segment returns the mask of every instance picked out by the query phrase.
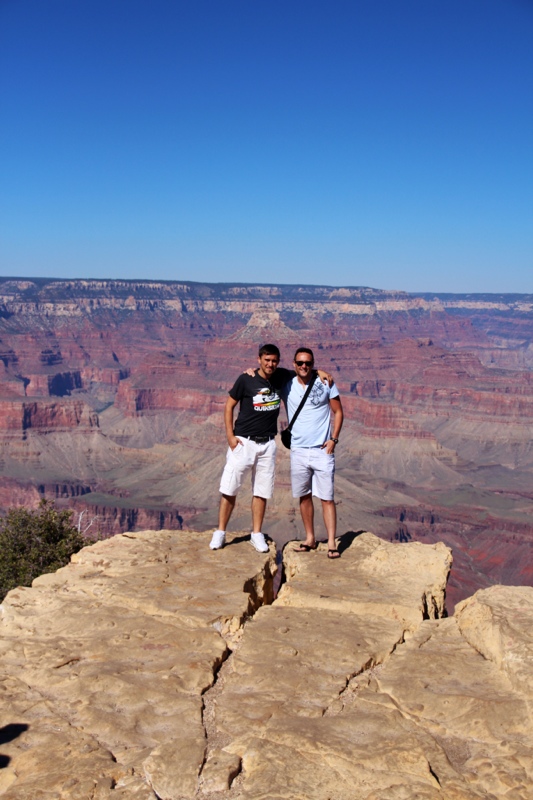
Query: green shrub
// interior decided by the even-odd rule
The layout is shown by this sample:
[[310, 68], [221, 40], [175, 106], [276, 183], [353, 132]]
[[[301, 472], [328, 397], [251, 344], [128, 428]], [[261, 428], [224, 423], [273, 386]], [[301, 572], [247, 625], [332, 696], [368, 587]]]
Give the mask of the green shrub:
[[72, 512], [67, 510], [57, 511], [53, 503], [42, 499], [38, 511], [31, 511], [25, 508], [11, 508], [4, 519], [0, 521], [0, 601], [4, 598], [8, 591], [18, 586], [30, 586], [33, 580], [41, 574], [54, 571], [68, 563], [72, 554], [78, 551], [88, 543], [72, 524]]

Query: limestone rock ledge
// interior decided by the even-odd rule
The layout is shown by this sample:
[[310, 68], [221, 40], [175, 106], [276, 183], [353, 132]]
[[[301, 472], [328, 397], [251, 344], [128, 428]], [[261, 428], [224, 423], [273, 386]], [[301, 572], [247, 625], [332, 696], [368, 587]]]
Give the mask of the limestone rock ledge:
[[174, 798], [194, 796], [206, 746], [202, 694], [210, 686], [246, 620], [263, 602], [271, 602], [275, 553], [259, 554], [246, 542], [214, 553], [208, 549], [209, 536], [162, 531], [119, 535], [81, 550], [67, 567], [35, 580], [32, 588], [11, 590], [1, 607], [0, 642], [2, 706], [0, 724], [0, 795], [11, 800], [37, 800], [41, 798]]
[[311, 553], [296, 553], [292, 542], [284, 550], [286, 582], [273, 603], [274, 552], [258, 555], [241, 534], [233, 537], [221, 552], [208, 550], [209, 535], [166, 531], [122, 535], [82, 550], [68, 567], [36, 580], [32, 589], [13, 590], [1, 606], [0, 631], [2, 714], [0, 725], [0, 796], [9, 800], [114, 800], [305, 800], [529, 800], [533, 784], [533, 726], [531, 715], [533, 588], [492, 587], [463, 602], [452, 619], [444, 616], [445, 585], [452, 558], [444, 545], [390, 544], [365, 533], [346, 543], [341, 560], [329, 561], [324, 546]]
[[327, 561], [325, 550], [300, 555], [288, 544], [284, 557], [289, 578], [272, 607], [261, 608], [247, 627], [240, 648], [232, 657], [217, 709], [218, 726], [231, 738], [225, 749], [243, 759], [239, 790], [230, 796], [245, 800], [438, 800], [528, 800], [533, 790], [533, 728], [526, 685], [532, 679], [531, 642], [533, 588], [494, 587], [479, 593], [459, 606], [458, 618], [443, 618], [445, 581], [451, 562], [449, 550], [441, 545], [389, 544], [367, 533], [356, 538], [339, 561]]

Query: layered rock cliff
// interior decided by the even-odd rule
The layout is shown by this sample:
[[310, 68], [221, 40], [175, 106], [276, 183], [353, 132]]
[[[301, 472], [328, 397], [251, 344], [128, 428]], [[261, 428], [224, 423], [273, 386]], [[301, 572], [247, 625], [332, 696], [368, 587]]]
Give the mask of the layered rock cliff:
[[284, 553], [285, 581], [274, 601], [275, 553], [256, 554], [243, 534], [235, 535], [221, 552], [208, 550], [209, 534], [161, 531], [122, 535], [82, 550], [62, 571], [36, 579], [33, 588], [12, 590], [0, 608], [0, 644], [3, 688], [0, 793], [6, 800], [140, 798], [147, 800], [309, 800], [403, 800], [416, 797], [431, 800], [528, 800], [533, 780], [533, 729], [531, 719], [533, 589], [496, 586], [462, 602], [454, 617], [445, 617], [445, 586], [452, 559], [445, 545], [389, 544], [367, 533], [341, 539], [342, 559], [329, 562], [324, 548], [309, 554], [296, 553], [289, 544]]
[[[71, 281], [2, 279], [0, 283], [0, 485], [17, 485], [14, 502], [44, 494], [97, 517], [102, 533], [152, 526], [207, 528], [216, 524], [218, 477], [224, 459], [225, 441], [221, 412], [228, 388], [242, 369], [256, 363], [257, 345], [271, 339], [282, 347], [282, 365], [290, 367], [293, 349], [302, 343], [315, 349], [318, 364], [332, 373], [340, 389], [347, 417], [337, 455], [337, 494], [340, 531], [368, 528], [390, 541], [445, 541], [456, 551], [448, 597], [453, 602], [495, 582], [531, 584], [533, 444], [533, 296], [508, 295], [417, 295], [353, 287], [301, 287], [142, 281]], [[268, 510], [267, 529], [280, 544], [301, 534], [297, 508], [290, 496], [287, 453], [278, 454], [278, 491]], [[248, 525], [247, 497], [237, 507], [235, 525]], [[86, 487], [82, 503], [77, 487]]]

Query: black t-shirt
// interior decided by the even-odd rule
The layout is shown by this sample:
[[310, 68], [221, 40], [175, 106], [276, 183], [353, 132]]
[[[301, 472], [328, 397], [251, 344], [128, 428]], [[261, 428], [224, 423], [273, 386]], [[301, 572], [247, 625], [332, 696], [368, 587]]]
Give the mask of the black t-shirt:
[[269, 380], [262, 378], [257, 369], [253, 377], [243, 373], [238, 377], [229, 394], [233, 399], [240, 402], [239, 412], [234, 427], [234, 435], [251, 436], [262, 436], [277, 435], [277, 419], [279, 414], [281, 399], [278, 391], [283, 385], [294, 373], [283, 368], [278, 368]]

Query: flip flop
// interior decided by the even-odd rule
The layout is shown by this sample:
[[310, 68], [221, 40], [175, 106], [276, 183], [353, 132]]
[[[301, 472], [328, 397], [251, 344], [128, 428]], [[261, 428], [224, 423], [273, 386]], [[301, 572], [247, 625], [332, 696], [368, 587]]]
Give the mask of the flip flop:
[[297, 552], [306, 553], [317, 549], [318, 545], [316, 542], [313, 546], [312, 546], [302, 543], [300, 546], [294, 549], [294, 552]]
[[328, 549], [328, 558], [331, 559], [337, 559], [341, 557], [340, 553], [339, 553], [338, 549], [334, 548], [336, 549]]

